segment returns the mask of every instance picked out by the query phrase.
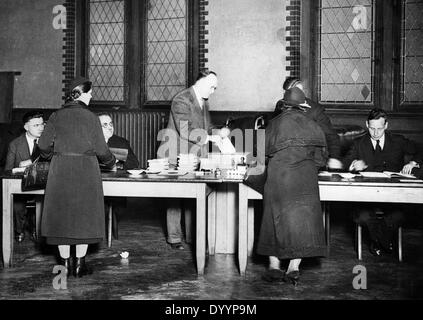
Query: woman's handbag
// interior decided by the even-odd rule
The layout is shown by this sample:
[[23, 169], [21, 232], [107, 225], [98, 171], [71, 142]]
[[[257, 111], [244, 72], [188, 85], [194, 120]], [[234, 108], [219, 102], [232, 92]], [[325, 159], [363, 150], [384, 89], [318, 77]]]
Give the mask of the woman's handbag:
[[264, 187], [267, 177], [267, 167], [263, 166], [257, 166], [255, 167], [249, 167], [246, 172], [244, 176], [243, 183], [250, 187], [261, 194], [265, 193], [264, 192]]
[[38, 157], [32, 164], [25, 168], [24, 174], [22, 180], [22, 186], [21, 184], [22, 191], [37, 190], [45, 189], [46, 186], [50, 162], [43, 161], [39, 161]]

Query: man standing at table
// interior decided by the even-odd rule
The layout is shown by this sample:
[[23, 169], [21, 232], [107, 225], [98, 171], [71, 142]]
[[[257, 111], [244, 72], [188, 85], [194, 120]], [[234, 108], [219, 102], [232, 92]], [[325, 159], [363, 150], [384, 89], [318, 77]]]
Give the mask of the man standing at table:
[[[386, 111], [376, 108], [370, 111], [366, 123], [368, 129], [368, 133], [360, 139], [355, 140], [351, 150], [347, 155], [344, 160], [345, 167], [352, 171], [358, 172], [363, 171], [381, 172], [384, 171], [411, 173], [412, 169], [419, 166], [416, 161], [411, 161], [404, 165], [406, 155], [413, 157], [417, 152], [416, 145], [411, 141], [400, 135], [393, 134], [387, 131], [388, 125], [388, 117]], [[364, 225], [368, 228], [371, 243], [370, 244], [370, 251], [373, 255], [378, 256], [382, 255], [382, 250], [388, 253], [392, 252], [392, 240], [394, 232], [400, 225], [403, 220], [403, 214], [400, 205], [377, 203], [366, 203], [355, 207], [355, 222]]]
[[[200, 73], [194, 85], [177, 94], [172, 101], [168, 124], [164, 134], [171, 139], [167, 140], [162, 135], [157, 138], [162, 141], [157, 153], [157, 158], [169, 158], [169, 164], [171, 168], [177, 168], [177, 157], [180, 153], [184, 154], [188, 153], [195, 154], [202, 157], [206, 157], [208, 150], [208, 141], [217, 142], [222, 138], [218, 135], [211, 135], [212, 125], [210, 119], [208, 98], [216, 90], [218, 82], [216, 73], [212, 71], [205, 71]], [[185, 224], [188, 229], [190, 228], [190, 218], [196, 204], [189, 200], [183, 202], [178, 199], [169, 199], [167, 203], [167, 241], [173, 249], [180, 250], [184, 249], [182, 242], [181, 213], [181, 208], [184, 204], [185, 214]], [[187, 232], [186, 243], [190, 242], [190, 232]]]
[[[33, 110], [24, 114], [23, 121], [25, 131], [26, 132], [10, 142], [6, 159], [5, 170], [11, 170], [18, 167], [22, 168], [30, 165], [40, 154], [37, 143], [44, 129], [45, 124], [43, 113], [37, 110]], [[30, 220], [27, 216], [26, 202], [34, 200], [34, 195], [15, 195], [14, 208], [15, 233], [16, 241], [20, 243], [25, 239], [25, 229], [29, 224], [31, 228], [31, 236], [33, 240], [37, 240], [37, 236], [35, 230], [35, 219]]]

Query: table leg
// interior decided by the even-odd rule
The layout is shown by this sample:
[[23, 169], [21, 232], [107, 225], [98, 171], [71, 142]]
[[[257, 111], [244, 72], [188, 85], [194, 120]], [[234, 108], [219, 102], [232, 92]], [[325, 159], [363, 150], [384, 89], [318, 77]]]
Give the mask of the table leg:
[[329, 253], [330, 247], [330, 210], [329, 205], [327, 202], [323, 202], [323, 212], [324, 224], [326, 240], [328, 251]]
[[215, 253], [216, 241], [216, 192], [212, 191], [210, 195], [208, 197], [208, 202], [207, 200], [208, 206], [208, 251], [210, 255], [214, 255]]
[[206, 241], [206, 204], [207, 206], [206, 197], [206, 186], [199, 183], [197, 187], [196, 208], [196, 243], [196, 251], [197, 273], [199, 276], [204, 274], [205, 263]]
[[113, 214], [113, 208], [112, 201], [110, 201], [108, 209], [108, 237], [107, 239], [109, 249], [112, 245], [112, 232]]
[[35, 201], [36, 220], [36, 230], [37, 238], [40, 239], [41, 235], [41, 217], [43, 206], [43, 198], [40, 196], [36, 196]]
[[239, 224], [238, 229], [238, 253], [239, 267], [240, 273], [243, 277], [245, 275], [247, 263], [248, 245], [248, 200], [247, 196], [248, 192], [248, 187], [241, 183], [239, 184], [238, 201], [238, 219]]
[[3, 205], [2, 237], [3, 241], [2, 242], [3, 260], [4, 268], [12, 267], [13, 257], [13, 204], [13, 195], [14, 194], [10, 193], [9, 186], [7, 180], [3, 180], [3, 185], [2, 183], [3, 191], [2, 197]]
[[248, 256], [251, 256], [253, 252], [254, 242], [254, 205], [253, 201], [249, 201], [251, 202], [251, 205], [248, 205]]

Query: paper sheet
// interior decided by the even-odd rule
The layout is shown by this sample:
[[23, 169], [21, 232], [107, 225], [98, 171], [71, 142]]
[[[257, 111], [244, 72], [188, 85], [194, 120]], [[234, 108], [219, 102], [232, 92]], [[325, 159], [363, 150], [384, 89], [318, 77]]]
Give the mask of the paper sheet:
[[12, 171], [13, 175], [15, 173], [23, 173], [25, 171], [25, 167], [16, 167], [18, 168], [13, 168]]
[[235, 148], [228, 137], [226, 137], [216, 142], [216, 143], [221, 153], [227, 154], [231, 154], [236, 152], [236, 150]]
[[370, 172], [364, 171], [366, 172], [360, 172], [360, 173], [363, 177], [378, 178], [386, 178], [390, 177], [386, 174], [382, 172]]

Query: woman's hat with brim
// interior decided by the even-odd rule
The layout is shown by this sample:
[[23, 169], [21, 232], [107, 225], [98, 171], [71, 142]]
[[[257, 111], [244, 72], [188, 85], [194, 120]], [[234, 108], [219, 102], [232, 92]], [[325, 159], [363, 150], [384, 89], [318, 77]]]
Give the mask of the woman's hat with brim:
[[310, 107], [306, 102], [306, 98], [304, 92], [300, 89], [296, 87], [294, 87], [290, 89], [285, 91], [284, 96], [282, 100], [285, 104], [291, 106], [306, 107], [310, 108]]
[[70, 92], [75, 88], [78, 86], [83, 84], [87, 82], [92, 82], [89, 79], [81, 76], [78, 76], [72, 80], [69, 84], [67, 88], [67, 91]]

